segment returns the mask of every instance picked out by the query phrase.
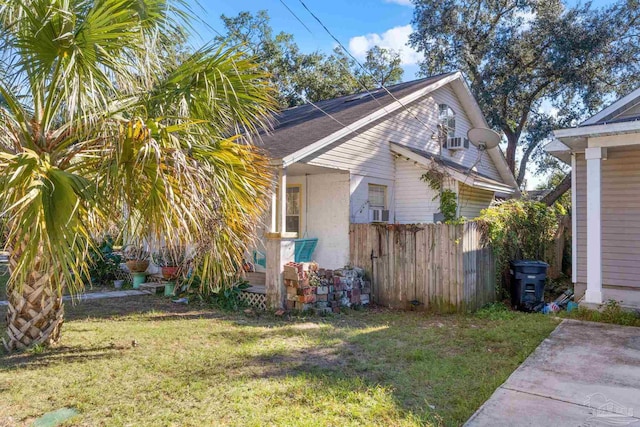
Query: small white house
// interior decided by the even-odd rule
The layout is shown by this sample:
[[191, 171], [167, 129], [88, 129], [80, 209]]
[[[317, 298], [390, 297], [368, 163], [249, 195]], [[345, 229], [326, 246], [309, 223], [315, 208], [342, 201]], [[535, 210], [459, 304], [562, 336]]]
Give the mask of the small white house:
[[266, 263], [273, 262], [280, 264], [292, 257], [296, 239], [317, 239], [311, 258], [327, 269], [340, 268], [349, 262], [349, 227], [351, 223], [383, 222], [394, 223], [431, 223], [439, 217], [439, 205], [434, 191], [420, 178], [437, 158], [448, 176], [446, 185], [458, 196], [458, 215], [473, 219], [492, 202], [495, 192], [511, 194], [518, 191], [516, 183], [499, 148], [480, 150], [466, 139], [469, 128], [489, 126], [460, 73], [449, 73], [387, 87], [392, 97], [383, 89], [290, 108], [281, 113], [272, 132], [262, 137], [264, 144], [279, 172], [264, 240], [255, 253], [267, 254], [270, 239], [280, 242], [271, 249], [281, 254], [279, 258], [266, 257]]
[[588, 304], [598, 305], [611, 299], [633, 308], [640, 308], [640, 90], [639, 88], [576, 127], [554, 131], [555, 139], [545, 147], [548, 152], [572, 166], [572, 257], [573, 280], [576, 296]]

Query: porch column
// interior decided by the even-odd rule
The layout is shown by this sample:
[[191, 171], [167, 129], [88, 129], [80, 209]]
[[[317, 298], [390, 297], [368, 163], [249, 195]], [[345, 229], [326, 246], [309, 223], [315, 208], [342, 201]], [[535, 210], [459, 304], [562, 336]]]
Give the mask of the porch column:
[[587, 163], [587, 289], [585, 295], [585, 303], [602, 304], [603, 300], [602, 291], [602, 253], [601, 246], [602, 234], [601, 211], [601, 161], [606, 158], [606, 148], [596, 147], [585, 149], [585, 156]]
[[294, 249], [295, 242], [291, 239], [283, 239], [280, 233], [270, 233], [267, 235], [266, 252], [266, 264], [265, 289], [267, 300], [267, 308], [274, 310], [285, 308], [286, 289], [284, 285], [283, 273], [285, 264], [294, 260]]
[[275, 191], [272, 197], [272, 217], [271, 232], [266, 234], [266, 266], [265, 289], [268, 308], [274, 310], [283, 309], [285, 305], [286, 290], [284, 284], [283, 272], [285, 264], [294, 260], [295, 242], [291, 239], [287, 239], [286, 230], [286, 179], [287, 173], [286, 168], [281, 168], [279, 175], [279, 180], [278, 184], [280, 199], [280, 209], [278, 209], [277, 198]]
[[273, 191], [271, 195], [271, 220], [270, 233], [277, 233], [278, 229], [276, 228], [278, 227], [277, 222], [278, 215], [277, 206], [277, 185], [274, 185]]
[[287, 195], [286, 188], [287, 190], [287, 171], [286, 166], [280, 169], [279, 177], [280, 199], [280, 227], [279, 231], [284, 234], [286, 231], [286, 219], [287, 205], [286, 201]]

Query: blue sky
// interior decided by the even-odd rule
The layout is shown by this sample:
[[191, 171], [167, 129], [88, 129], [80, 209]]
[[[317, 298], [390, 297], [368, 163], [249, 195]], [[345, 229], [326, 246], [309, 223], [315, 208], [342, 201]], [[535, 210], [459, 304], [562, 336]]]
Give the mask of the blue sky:
[[[410, 0], [304, 0], [306, 4], [350, 51], [357, 59], [363, 59], [366, 50], [374, 45], [401, 50], [404, 71], [403, 80], [413, 80], [416, 76], [420, 55], [405, 45], [410, 34], [413, 11]], [[294, 35], [295, 40], [303, 51], [310, 52], [316, 50], [330, 52], [337, 44], [304, 8], [298, 0], [283, 0], [305, 24], [311, 32], [298, 22], [279, 0], [199, 0], [200, 7], [195, 5], [197, 0], [188, 0], [192, 4], [198, 15], [207, 25], [199, 24], [196, 29], [200, 36], [192, 41], [197, 46], [209, 41], [216, 35], [215, 30], [223, 32], [223, 27], [219, 15], [235, 16], [242, 11], [256, 12], [265, 8], [269, 13], [272, 27], [275, 32], [285, 31]], [[532, 189], [544, 178], [527, 172], [528, 189]], [[593, 0], [593, 5], [598, 8], [613, 3], [608, 0]], [[572, 4], [576, 4], [577, 0], [567, 0]]]
[[[413, 79], [418, 69], [417, 63], [421, 56], [405, 45], [411, 30], [410, 24], [413, 16], [413, 10], [410, 0], [305, 0], [306, 4], [324, 23], [335, 36], [358, 58], [362, 58], [367, 49], [376, 44], [402, 51], [404, 74], [405, 81]], [[330, 52], [336, 44], [324, 30], [303, 7], [298, 0], [283, 0], [300, 18], [311, 31], [311, 33], [291, 15], [280, 0], [199, 0], [200, 7], [196, 6], [195, 0], [188, 0], [193, 4], [199, 17], [215, 29], [222, 32], [222, 26], [219, 16], [223, 14], [233, 16], [242, 11], [257, 11], [265, 8], [270, 13], [272, 26], [276, 32], [283, 31], [292, 33], [301, 49], [306, 52], [317, 50]], [[198, 25], [197, 29], [200, 34], [200, 40], [194, 40], [194, 44], [201, 44], [215, 37], [215, 32], [204, 25]], [[594, 0], [593, 5], [598, 7], [612, 3], [607, 0]], [[568, 0], [573, 4], [576, 0]]]

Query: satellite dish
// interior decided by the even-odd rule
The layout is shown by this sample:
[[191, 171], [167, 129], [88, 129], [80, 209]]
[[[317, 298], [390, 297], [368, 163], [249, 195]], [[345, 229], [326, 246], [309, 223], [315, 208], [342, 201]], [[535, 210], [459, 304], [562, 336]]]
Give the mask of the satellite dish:
[[501, 139], [500, 135], [496, 132], [490, 129], [486, 128], [473, 128], [468, 131], [467, 136], [471, 143], [478, 147], [481, 150], [491, 149], [496, 147], [500, 144]]

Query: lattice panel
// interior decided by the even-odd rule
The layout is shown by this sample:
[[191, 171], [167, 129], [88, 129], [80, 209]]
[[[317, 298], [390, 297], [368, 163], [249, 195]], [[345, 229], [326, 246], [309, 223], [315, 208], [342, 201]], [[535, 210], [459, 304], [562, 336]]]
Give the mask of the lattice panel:
[[267, 310], [266, 299], [266, 295], [257, 293], [245, 292], [240, 292], [240, 299], [244, 301], [248, 305], [257, 309], [262, 310]]
[[129, 272], [122, 269], [117, 269], [115, 272], [115, 276], [117, 280], [125, 280], [126, 283], [132, 283], [132, 277], [130, 273]]

